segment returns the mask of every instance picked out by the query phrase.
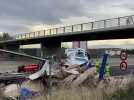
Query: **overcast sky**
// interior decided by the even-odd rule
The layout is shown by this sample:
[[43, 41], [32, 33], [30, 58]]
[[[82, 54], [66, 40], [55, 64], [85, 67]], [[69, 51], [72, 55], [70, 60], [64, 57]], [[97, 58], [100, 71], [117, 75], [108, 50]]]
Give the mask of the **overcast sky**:
[[0, 0], [0, 32], [8, 32], [13, 34], [20, 33], [28, 32], [41, 29], [43, 25], [45, 26], [49, 25], [70, 24], [80, 23], [87, 22], [92, 20], [96, 20], [101, 19], [114, 17], [123, 16], [134, 14], [134, 4], [133, 0]]
[[114, 17], [128, 15], [134, 14], [134, 4], [133, 0], [0, 0], [0, 31], [5, 32], [15, 33], [19, 33], [28, 32], [35, 29], [37, 26], [37, 28], [42, 25], [45, 24], [49, 24], [47, 25], [54, 24], [69, 24], [80, 23], [90, 21], [90, 19], [100, 19]]

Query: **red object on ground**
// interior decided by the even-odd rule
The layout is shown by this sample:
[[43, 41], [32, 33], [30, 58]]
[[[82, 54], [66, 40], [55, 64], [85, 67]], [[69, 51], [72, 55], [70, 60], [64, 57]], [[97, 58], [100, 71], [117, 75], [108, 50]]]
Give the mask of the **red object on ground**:
[[18, 72], [21, 72], [32, 73], [36, 72], [38, 69], [38, 64], [28, 64], [26, 65], [21, 66], [18, 68]]

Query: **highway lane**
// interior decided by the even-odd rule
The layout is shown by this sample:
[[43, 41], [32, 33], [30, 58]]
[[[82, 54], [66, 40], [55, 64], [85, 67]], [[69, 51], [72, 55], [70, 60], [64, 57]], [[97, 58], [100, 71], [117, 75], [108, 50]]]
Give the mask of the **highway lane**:
[[17, 71], [18, 66], [20, 66], [26, 64], [37, 63], [37, 62], [30, 60], [31, 61], [26, 61], [22, 60], [24, 61], [0, 61], [0, 73], [8, 72]]
[[[129, 57], [127, 63], [128, 61], [128, 69], [125, 71], [121, 71], [120, 68], [120, 62], [121, 62], [120, 58], [110, 58], [109, 61], [111, 68], [111, 75], [115, 75], [113, 76], [117, 75], [121, 75], [133, 73], [134, 75], [134, 58], [133, 57]], [[38, 61], [28, 60], [26, 60], [22, 59], [24, 60], [14, 61], [5, 61], [1, 60], [3, 61], [0, 60], [0, 73], [4, 72], [8, 72], [17, 71], [18, 66], [25, 64], [38, 63]]]
[[128, 65], [128, 66], [127, 70], [123, 71], [121, 70], [119, 66], [115, 66], [113, 67], [112, 65], [111, 70], [111, 75], [114, 76], [123, 75], [130, 74], [134, 74], [134, 65]]

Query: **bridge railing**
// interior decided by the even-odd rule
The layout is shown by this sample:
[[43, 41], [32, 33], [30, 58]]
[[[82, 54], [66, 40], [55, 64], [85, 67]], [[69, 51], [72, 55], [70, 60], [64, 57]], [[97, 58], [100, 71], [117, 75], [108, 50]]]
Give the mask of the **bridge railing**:
[[17, 35], [16, 38], [17, 39], [24, 39], [29, 38], [44, 37], [50, 35], [66, 34], [66, 33], [68, 34], [74, 32], [88, 31], [93, 30], [106, 28], [115, 27], [125, 26], [134, 24], [134, 15], [130, 15], [132, 16], [128, 16], [122, 17], [114, 18], [102, 20], [92, 22], [79, 24], [75, 25], [68, 26], [56, 28], [48, 29], [49, 30], [44, 30], [33, 32], [22, 34]]

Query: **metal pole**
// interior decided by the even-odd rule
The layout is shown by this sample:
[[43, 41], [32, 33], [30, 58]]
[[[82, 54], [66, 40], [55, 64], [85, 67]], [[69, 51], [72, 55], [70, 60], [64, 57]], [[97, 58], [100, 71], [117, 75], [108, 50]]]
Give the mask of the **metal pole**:
[[72, 25], [71, 28], [71, 32], [75, 31], [74, 30], [74, 25]]
[[49, 91], [48, 89], [49, 95], [49, 100], [51, 100], [52, 92], [52, 80], [51, 82], [52, 78], [51, 76], [52, 74], [51, 75], [52, 69], [51, 71], [52, 67], [54, 56], [51, 56], [49, 62], [49, 81], [48, 79], [49, 85], [49, 89], [48, 87]]
[[121, 21], [119, 17], [118, 20], [118, 25], [119, 27], [121, 23], [119, 22]]
[[65, 27], [63, 27], [63, 35], [65, 32]]
[[83, 24], [79, 24], [81, 25], [81, 31], [83, 31]]
[[94, 22], [91, 22], [91, 30], [93, 30], [93, 29], [94, 25], [93, 27]]
[[104, 28], [106, 28], [106, 20], [104, 20]]
[[27, 57], [32, 59], [44, 61], [47, 59], [48, 59], [50, 58], [46, 58], [46, 59], [33, 56], [21, 53], [11, 51], [0, 49], [0, 52], [3, 52], [16, 55], [21, 56]]

